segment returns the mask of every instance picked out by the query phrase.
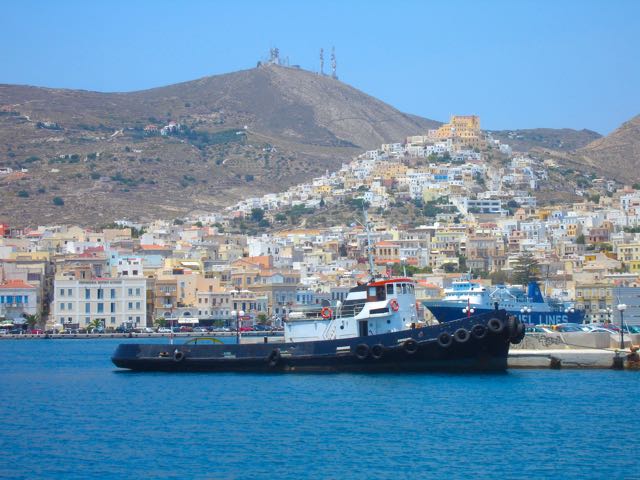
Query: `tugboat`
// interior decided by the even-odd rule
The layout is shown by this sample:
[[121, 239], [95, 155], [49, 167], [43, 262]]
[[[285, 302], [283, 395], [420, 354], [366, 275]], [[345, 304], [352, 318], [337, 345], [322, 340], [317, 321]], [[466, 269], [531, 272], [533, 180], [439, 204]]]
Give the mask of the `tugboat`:
[[524, 336], [524, 326], [516, 317], [507, 315], [505, 310], [497, 310], [431, 326], [417, 323], [414, 282], [408, 278], [381, 279], [351, 288], [343, 304], [338, 303], [334, 310], [328, 306], [309, 312], [293, 312], [285, 322], [284, 341], [276, 343], [230, 344], [207, 344], [189, 343], [182, 345], [150, 344], [120, 344], [111, 358], [116, 367], [145, 371], [244, 371], [267, 372], [352, 371], [425, 371], [446, 370], [465, 371], [506, 369], [510, 343], [519, 343]]
[[516, 317], [525, 324], [537, 324], [582, 323], [584, 316], [584, 311], [576, 309], [572, 303], [565, 303], [544, 298], [537, 282], [533, 281], [528, 283], [526, 291], [519, 286], [496, 285], [492, 290], [478, 283], [471, 280], [469, 276], [453, 282], [451, 288], [444, 289], [445, 297], [439, 300], [425, 300], [421, 303], [430, 311], [440, 323], [457, 319], [463, 311], [472, 309], [477, 314], [492, 312], [496, 307], [506, 310], [508, 314]]
[[486, 371], [506, 369], [510, 343], [518, 343], [524, 338], [524, 324], [504, 310], [494, 310], [481, 314], [464, 316], [455, 320], [434, 325], [422, 324], [417, 317], [417, 308], [414, 281], [404, 277], [383, 279], [374, 277], [373, 258], [369, 250], [369, 281], [351, 288], [344, 302], [339, 302], [309, 311], [293, 311], [285, 321], [284, 341], [275, 343], [201, 344], [193, 342], [178, 346], [162, 344], [120, 344], [112, 356], [112, 362], [118, 367], [132, 370], [182, 372], [206, 371], [297, 372], [377, 371], [401, 372], [416, 371]]

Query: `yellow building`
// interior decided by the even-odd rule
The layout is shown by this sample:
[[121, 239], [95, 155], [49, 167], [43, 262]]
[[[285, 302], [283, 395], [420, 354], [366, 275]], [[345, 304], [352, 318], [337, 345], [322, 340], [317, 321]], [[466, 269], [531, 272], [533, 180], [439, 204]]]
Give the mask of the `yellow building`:
[[432, 135], [438, 139], [452, 139], [456, 150], [466, 147], [477, 148], [482, 148], [484, 145], [480, 127], [480, 120], [478, 116], [474, 115], [464, 116], [452, 115], [449, 123], [441, 126]]
[[616, 249], [617, 259], [625, 264], [628, 268], [630, 272], [640, 272], [640, 243], [630, 243], [626, 244], [621, 244], [617, 245]]

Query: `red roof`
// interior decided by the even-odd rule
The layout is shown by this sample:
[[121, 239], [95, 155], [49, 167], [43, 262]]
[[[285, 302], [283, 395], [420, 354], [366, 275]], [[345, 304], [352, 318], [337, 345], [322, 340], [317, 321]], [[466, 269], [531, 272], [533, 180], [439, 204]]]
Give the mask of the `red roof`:
[[37, 288], [21, 280], [10, 280], [2, 284], [0, 284], [0, 288], [7, 289], [33, 289]]
[[169, 248], [165, 246], [152, 244], [153, 245], [141, 245], [141, 249], [146, 250], [166, 250]]

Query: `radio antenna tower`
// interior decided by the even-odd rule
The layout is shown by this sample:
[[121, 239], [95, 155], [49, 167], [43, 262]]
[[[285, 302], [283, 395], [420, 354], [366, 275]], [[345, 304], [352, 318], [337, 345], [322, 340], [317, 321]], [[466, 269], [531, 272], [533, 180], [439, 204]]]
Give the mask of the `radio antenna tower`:
[[335, 51], [335, 47], [332, 47], [331, 59], [332, 77], [332, 78], [337, 79], [336, 68], [337, 64], [336, 63]]
[[324, 75], [323, 69], [324, 67], [324, 53], [323, 48], [321, 48], [319, 57], [320, 59], [320, 75]]

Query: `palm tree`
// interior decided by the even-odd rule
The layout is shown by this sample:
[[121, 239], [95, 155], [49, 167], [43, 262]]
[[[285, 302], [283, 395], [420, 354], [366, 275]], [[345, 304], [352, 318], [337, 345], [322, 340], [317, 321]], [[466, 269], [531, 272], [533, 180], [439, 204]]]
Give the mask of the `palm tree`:
[[87, 327], [88, 331], [92, 332], [95, 330], [103, 329], [104, 327], [104, 319], [97, 318], [93, 320], [87, 325]]
[[39, 315], [37, 314], [32, 315], [30, 314], [22, 314], [25, 319], [30, 330], [33, 330], [39, 322]]

